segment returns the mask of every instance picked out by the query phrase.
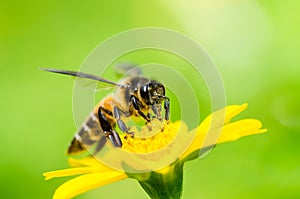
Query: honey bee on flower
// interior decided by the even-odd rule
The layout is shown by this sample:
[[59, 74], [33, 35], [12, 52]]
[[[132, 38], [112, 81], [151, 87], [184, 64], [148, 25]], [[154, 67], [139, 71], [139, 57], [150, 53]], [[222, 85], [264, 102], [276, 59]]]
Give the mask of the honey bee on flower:
[[123, 120], [133, 116], [135, 116], [142, 118], [151, 130], [151, 123], [154, 118], [158, 119], [160, 122], [164, 120], [168, 122], [170, 118], [170, 100], [166, 95], [166, 91], [165, 87], [161, 82], [147, 78], [142, 76], [140, 70], [136, 68], [126, 67], [128, 68], [123, 67], [129, 75], [118, 83], [116, 83], [101, 77], [80, 72], [69, 71], [54, 69], [43, 69], [50, 72], [51, 72], [99, 81], [108, 85], [116, 88], [115, 93], [107, 96], [98, 103], [82, 125], [79, 130], [75, 135], [68, 149], [68, 154], [73, 154], [81, 152], [93, 145], [96, 145], [94, 154], [101, 150], [106, 142], [108, 138], [114, 147], [122, 147], [122, 141], [119, 135], [115, 129], [116, 125], [123, 132], [134, 138], [134, 131], [133, 133]]

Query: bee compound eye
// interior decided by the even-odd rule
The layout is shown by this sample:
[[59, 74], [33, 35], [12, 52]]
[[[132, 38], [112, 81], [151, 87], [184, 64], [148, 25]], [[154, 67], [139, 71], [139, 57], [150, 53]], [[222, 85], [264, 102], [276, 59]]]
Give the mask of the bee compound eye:
[[148, 84], [144, 85], [140, 88], [140, 95], [143, 101], [147, 104], [151, 103], [150, 102], [149, 88]]

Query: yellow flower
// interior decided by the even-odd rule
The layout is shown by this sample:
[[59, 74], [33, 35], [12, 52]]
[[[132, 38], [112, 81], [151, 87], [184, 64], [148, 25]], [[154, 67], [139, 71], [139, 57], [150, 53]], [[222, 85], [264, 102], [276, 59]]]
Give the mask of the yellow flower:
[[[231, 123], [231, 119], [247, 108], [247, 104], [230, 106], [215, 112], [210, 115], [196, 128], [189, 132], [184, 122], [180, 121], [173, 123], [166, 124], [162, 131], [151, 137], [147, 138], [140, 138], [122, 137], [123, 145], [122, 150], [129, 151], [138, 155], [141, 155], [157, 151], [167, 146], [171, 157], [172, 162], [164, 167], [159, 167], [154, 171], [148, 171], [136, 173], [132, 173], [109, 167], [105, 165], [93, 157], [78, 159], [69, 158], [69, 163], [72, 168], [62, 170], [47, 172], [43, 174], [47, 180], [58, 177], [81, 175], [66, 182], [57, 188], [53, 197], [55, 199], [62, 199], [71, 198], [89, 190], [117, 181], [127, 178], [133, 178], [137, 179], [146, 192], [153, 198], [163, 198], [172, 195], [172, 198], [180, 198], [182, 186], [182, 175], [184, 162], [199, 157], [199, 150], [218, 144], [225, 142], [238, 140], [241, 137], [256, 134], [264, 133], [267, 129], [261, 129], [262, 125], [261, 122], [255, 119], [242, 119]], [[186, 147], [176, 143], [176, 136], [183, 133], [184, 137], [179, 137], [180, 142], [182, 139], [191, 140]], [[151, 161], [158, 161], [165, 153], [151, 159]], [[168, 145], [172, 140], [174, 140], [174, 144]], [[136, 165], [126, 165], [131, 167]], [[178, 151], [173, 153], [174, 149]]]

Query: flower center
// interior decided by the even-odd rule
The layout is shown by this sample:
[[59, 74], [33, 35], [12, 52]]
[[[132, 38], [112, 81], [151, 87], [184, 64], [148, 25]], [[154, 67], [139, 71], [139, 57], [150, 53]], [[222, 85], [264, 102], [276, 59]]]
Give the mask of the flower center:
[[150, 127], [149, 126], [145, 126], [138, 132], [142, 135], [153, 135], [149, 137], [132, 137], [127, 135], [121, 136], [121, 137], [123, 144], [122, 149], [130, 152], [137, 153], [149, 153], [154, 152], [163, 148], [172, 142], [176, 135], [180, 126], [180, 122], [176, 122], [174, 123], [170, 122], [168, 123], [164, 123], [161, 127], [160, 129], [151, 129], [152, 127], [152, 123]]

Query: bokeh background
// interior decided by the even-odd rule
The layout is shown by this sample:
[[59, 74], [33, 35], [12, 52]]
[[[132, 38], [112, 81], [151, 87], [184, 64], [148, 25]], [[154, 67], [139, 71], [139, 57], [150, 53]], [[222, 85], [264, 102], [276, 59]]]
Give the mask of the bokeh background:
[[[182, 32], [202, 44], [216, 64], [223, 78], [227, 96], [227, 104], [249, 103], [249, 109], [240, 117], [253, 117], [261, 120], [268, 130], [268, 134], [246, 137], [236, 142], [219, 145], [205, 159], [187, 163], [185, 169], [183, 198], [300, 198], [300, 104], [300, 61], [299, 57], [300, 41], [300, 2], [291, 0], [284, 1], [280, 0], [267, 1], [255, 0], [217, 0], [185, 1], [181, 0], [151, 1], [109, 1], [105, 2], [93, 1], [80, 2], [70, 1], [42, 1], [27, 0], [23, 1], [2, 1], [0, 8], [0, 53], [1, 117], [0, 198], [51, 198], [55, 188], [67, 179], [54, 179], [50, 181], [43, 181], [42, 172], [68, 167], [65, 152], [75, 129], [72, 110], [72, 97], [73, 81], [40, 71], [39, 67], [53, 67], [77, 70], [91, 50], [102, 41], [114, 34], [133, 28], [153, 26], [173, 29]], [[136, 181], [128, 179], [86, 193], [78, 197], [83, 199], [96, 198], [148, 198]], [[204, 111], [202, 118], [209, 113], [209, 100], [202, 100], [200, 109]], [[136, 60], [128, 60], [135, 62], [152, 59], [136, 56]], [[178, 64], [177, 59], [168, 59], [168, 64]], [[159, 55], [154, 61], [164, 60], [164, 55]]]

